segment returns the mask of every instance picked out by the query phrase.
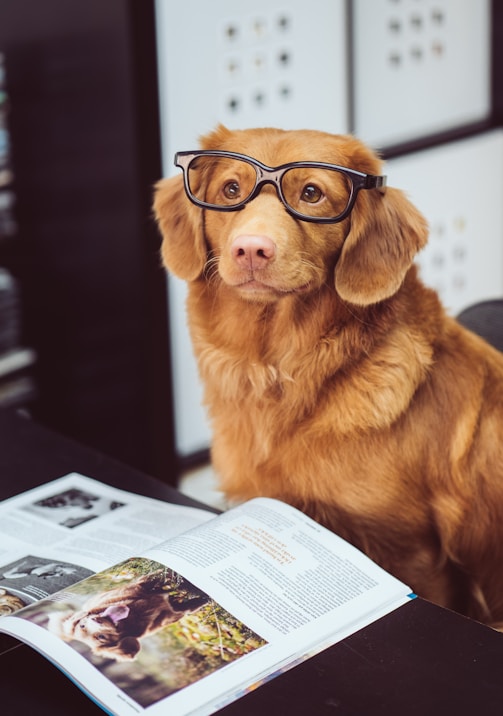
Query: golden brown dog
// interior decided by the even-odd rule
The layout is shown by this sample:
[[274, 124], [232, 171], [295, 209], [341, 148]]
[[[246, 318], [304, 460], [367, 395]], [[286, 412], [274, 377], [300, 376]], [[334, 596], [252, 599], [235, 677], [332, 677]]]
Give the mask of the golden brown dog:
[[[348, 198], [348, 177], [336, 171], [300, 167], [281, 176], [270, 170], [292, 162], [321, 162], [379, 176], [382, 162], [357, 139], [308, 131], [254, 130], [232, 131], [220, 127], [202, 140], [202, 149], [238, 153], [260, 161], [257, 166], [212, 154], [191, 161], [189, 186], [198, 205], [187, 198], [181, 175], [158, 183], [154, 208], [163, 237], [162, 256], [167, 269], [188, 282], [189, 323], [213, 430], [212, 460], [228, 498], [239, 501], [262, 494], [292, 503], [351, 542], [424, 597], [491, 624], [503, 623], [503, 355], [463, 328], [445, 313], [435, 293], [422, 285], [412, 260], [428, 239], [426, 221], [398, 189], [381, 189], [376, 178], [358, 192], [353, 209], [340, 222], [322, 223], [319, 219], [341, 215]], [[200, 206], [218, 204], [220, 210]]]

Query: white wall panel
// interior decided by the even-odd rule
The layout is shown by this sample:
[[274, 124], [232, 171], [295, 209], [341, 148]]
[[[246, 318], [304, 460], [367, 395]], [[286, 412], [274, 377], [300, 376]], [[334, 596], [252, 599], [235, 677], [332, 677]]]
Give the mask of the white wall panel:
[[441, 298], [454, 316], [467, 306], [479, 301], [503, 296], [503, 130], [495, 130], [461, 141], [455, 142], [391, 160], [387, 163], [388, 185], [404, 189], [409, 197], [428, 219], [430, 227], [430, 238], [427, 247], [420, 253], [418, 261], [424, 281], [439, 291]]
[[376, 147], [390, 146], [486, 119], [490, 114], [491, 0], [353, 0], [354, 82], [354, 122], [356, 134]]

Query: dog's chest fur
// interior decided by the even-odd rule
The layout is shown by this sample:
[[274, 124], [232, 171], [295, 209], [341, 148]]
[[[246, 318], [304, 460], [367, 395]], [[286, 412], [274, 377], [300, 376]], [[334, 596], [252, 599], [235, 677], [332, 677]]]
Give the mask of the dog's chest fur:
[[[305, 302], [287, 299], [272, 306], [261, 307], [235, 298], [223, 289], [215, 292], [204, 283], [192, 285], [189, 300], [193, 341], [205, 390], [205, 398], [213, 425], [215, 438], [213, 453], [225, 482], [227, 474], [236, 485], [236, 475], [242, 475], [240, 482], [244, 498], [256, 493], [284, 495], [289, 469], [303, 470], [306, 484], [323, 482], [319, 466], [325, 459], [327, 476], [331, 481], [332, 498], [342, 503], [349, 492], [347, 474], [354, 474], [363, 454], [360, 443], [364, 444], [367, 431], [387, 434], [409, 405], [432, 362], [432, 347], [424, 337], [396, 329], [393, 324], [395, 309], [382, 308], [373, 318], [369, 315], [370, 324], [338, 305], [333, 289], [329, 289]], [[369, 502], [368, 467], [366, 462], [366, 489], [356, 488], [361, 500]], [[345, 490], [333, 493], [333, 482], [339, 478]], [[389, 500], [382, 494], [371, 499], [374, 506]], [[354, 504], [355, 496], [347, 498]], [[243, 326], [247, 331], [243, 341]]]

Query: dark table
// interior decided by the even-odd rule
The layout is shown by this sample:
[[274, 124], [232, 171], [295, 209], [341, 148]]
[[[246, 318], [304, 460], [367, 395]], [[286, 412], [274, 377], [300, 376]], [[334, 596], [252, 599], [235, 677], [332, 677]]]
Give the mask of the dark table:
[[[503, 712], [503, 635], [423, 600], [417, 599], [273, 680], [221, 711], [222, 716], [312, 715], [343, 716], [413, 716], [417, 715], [500, 716]], [[181, 504], [199, 505], [163, 483], [51, 432], [10, 411], [0, 411], [0, 500], [71, 472], [76, 471], [120, 488]], [[4, 716], [92, 716], [104, 713], [49, 662], [31, 649], [3, 636], [0, 642], [0, 713]]]

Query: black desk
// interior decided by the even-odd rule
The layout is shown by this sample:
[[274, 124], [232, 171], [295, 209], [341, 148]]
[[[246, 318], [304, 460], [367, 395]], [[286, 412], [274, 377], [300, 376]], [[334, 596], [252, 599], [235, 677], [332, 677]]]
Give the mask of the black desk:
[[[503, 712], [503, 636], [476, 623], [417, 599], [222, 710], [222, 716], [312, 715], [317, 716], [416, 716], [444, 716], [451, 713], [457, 716], [500, 716]], [[73, 471], [77, 471], [118, 487], [183, 504], [197, 504], [162, 483], [47, 431], [25, 419], [0, 411], [0, 500]], [[9, 639], [10, 651], [0, 652], [0, 711], [3, 716], [80, 716], [97, 716], [104, 713], [54, 667], [32, 650]]]

